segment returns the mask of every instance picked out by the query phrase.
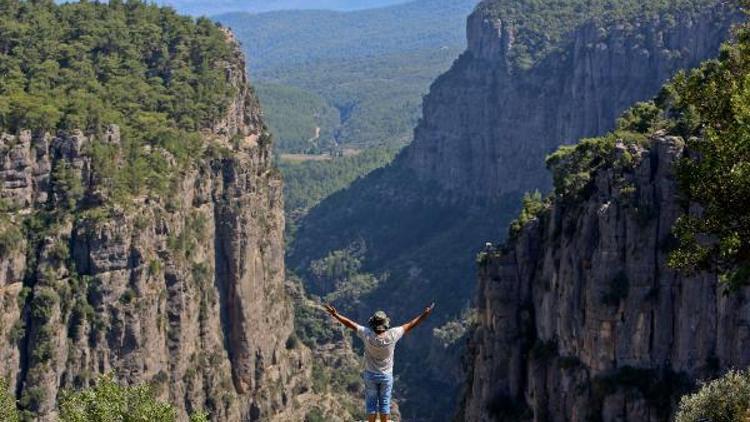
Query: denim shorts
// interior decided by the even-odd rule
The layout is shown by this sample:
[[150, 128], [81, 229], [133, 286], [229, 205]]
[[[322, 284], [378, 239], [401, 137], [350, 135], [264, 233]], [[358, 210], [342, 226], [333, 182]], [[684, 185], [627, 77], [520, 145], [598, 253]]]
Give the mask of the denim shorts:
[[366, 414], [370, 415], [378, 413], [382, 415], [389, 415], [393, 382], [393, 374], [387, 374], [364, 371], [365, 391]]

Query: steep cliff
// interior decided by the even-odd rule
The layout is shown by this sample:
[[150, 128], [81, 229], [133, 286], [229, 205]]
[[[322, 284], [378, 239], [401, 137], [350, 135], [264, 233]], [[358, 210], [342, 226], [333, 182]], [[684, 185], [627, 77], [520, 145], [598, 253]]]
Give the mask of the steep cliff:
[[536, 420], [666, 421], [675, 398], [697, 380], [715, 376], [720, 368], [744, 367], [750, 364], [747, 330], [748, 319], [746, 291], [728, 296], [715, 274], [683, 275], [665, 265], [675, 242], [671, 230], [677, 217], [685, 212], [678, 202], [673, 166], [684, 152], [684, 142], [680, 137], [655, 136], [649, 149], [618, 144], [614, 154], [632, 154], [636, 162], [631, 169], [605, 168], [595, 174], [584, 202], [554, 200], [546, 211], [526, 225], [505, 250], [485, 254], [479, 270], [478, 328], [472, 341], [473, 360], [463, 420], [484, 421], [533, 415]]
[[[750, 29], [746, 23], [738, 26], [734, 40], [723, 48], [720, 57], [673, 79], [653, 102], [637, 104], [618, 120], [616, 130], [604, 137], [582, 140], [578, 145], [562, 147], [546, 160], [554, 178], [555, 192], [546, 199], [530, 196], [524, 198], [524, 209], [511, 228], [511, 239], [499, 250], [487, 250], [479, 255], [478, 326], [470, 343], [469, 377], [459, 420], [644, 421], [670, 421], [679, 396], [695, 388], [696, 382], [714, 378], [732, 368], [746, 368], [750, 363], [748, 348], [748, 280], [745, 239], [747, 207], [732, 202], [732, 196], [747, 197], [748, 174], [739, 170], [748, 166], [746, 121], [747, 97], [739, 94], [748, 88]], [[722, 406], [693, 406], [684, 417], [703, 420]], [[738, 241], [724, 240], [734, 235]]]
[[[2, 213], [0, 225], [0, 291], [2, 295], [0, 373], [13, 384], [26, 417], [55, 420], [55, 403], [64, 389], [87, 387], [100, 374], [112, 372], [122, 383], [154, 383], [161, 397], [175, 404], [183, 421], [193, 411], [206, 409], [214, 420], [273, 420], [278, 412], [295, 410], [297, 396], [311, 389], [310, 351], [292, 340], [293, 312], [284, 284], [283, 206], [281, 177], [271, 164], [270, 143], [262, 121], [259, 105], [247, 81], [244, 60], [230, 33], [220, 37], [231, 49], [226, 61], [212, 62], [230, 88], [224, 115], [194, 135], [165, 140], [188, 144], [188, 158], [180, 157], [158, 142], [134, 146], [132, 126], [126, 136], [113, 124], [100, 133], [76, 130], [21, 130], [0, 135], [0, 169]], [[166, 191], [144, 190], [141, 194], [123, 195], [113, 186], [135, 175], [144, 165], [137, 154], [159, 163], [171, 173]], [[110, 6], [82, 4], [79, 10], [47, 5], [52, 14], [76, 13], [93, 7], [102, 16], [125, 12], [134, 21], [149, 13], [163, 13], [162, 24], [174, 15], [135, 3], [126, 10], [118, 3]], [[201, 60], [199, 46], [192, 53]], [[158, 183], [152, 174], [147, 183]]]
[[[354, 311], [360, 319], [377, 306], [405, 319], [425, 298], [435, 298], [442, 307], [431, 324], [440, 325], [462, 313], [476, 289], [472, 277], [475, 253], [485, 241], [502, 239], [524, 191], [549, 188], [550, 179], [543, 167], [544, 157], [559, 145], [609, 131], [618, 115], [633, 102], [652, 97], [673, 73], [715, 55], [738, 14], [736, 5], [717, 1], [682, 2], [651, 8], [631, 2], [588, 2], [589, 7], [580, 7], [580, 2], [564, 1], [552, 7], [536, 2], [484, 1], [467, 20], [468, 50], [434, 83], [424, 101], [422, 119], [415, 131], [415, 139], [389, 167], [371, 174], [343, 192], [330, 197], [303, 219], [288, 257], [289, 265], [306, 274], [314, 293], [329, 293], [334, 283], [318, 280], [310, 264], [334, 251], [358, 249], [363, 270], [380, 276], [378, 285], [363, 294]], [[434, 391], [451, 392], [460, 381], [455, 355], [434, 339], [429, 330], [421, 330], [405, 342], [401, 368], [408, 400], [401, 409], [408, 418], [438, 419], [451, 406], [448, 392], [444, 403], [435, 403]], [[423, 365], [426, 345], [432, 342], [427, 359], [442, 371], [434, 373]], [[598, 13], [609, 5], [618, 13]]]

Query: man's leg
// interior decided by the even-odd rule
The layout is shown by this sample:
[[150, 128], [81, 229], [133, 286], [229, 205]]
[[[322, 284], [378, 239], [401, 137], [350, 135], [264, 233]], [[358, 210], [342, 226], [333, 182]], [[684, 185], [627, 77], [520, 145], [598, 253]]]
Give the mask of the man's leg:
[[379, 403], [380, 421], [383, 422], [389, 422], [390, 410], [391, 399], [393, 384], [393, 379], [392, 375], [388, 375], [381, 384], [380, 397]]
[[365, 383], [365, 404], [368, 422], [376, 422], [377, 415], [378, 397], [378, 387], [376, 383], [365, 373], [364, 377]]

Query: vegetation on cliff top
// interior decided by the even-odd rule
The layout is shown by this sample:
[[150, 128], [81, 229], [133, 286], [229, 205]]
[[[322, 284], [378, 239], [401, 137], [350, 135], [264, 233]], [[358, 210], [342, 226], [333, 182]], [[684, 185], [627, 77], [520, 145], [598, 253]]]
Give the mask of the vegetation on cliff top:
[[[80, 130], [95, 137], [105, 132], [111, 124], [119, 125], [122, 139], [121, 151], [113, 151], [114, 146], [98, 143], [90, 148], [96, 170], [106, 181], [104, 185], [119, 196], [155, 191], [161, 193], [167, 192], [176, 169], [162, 151], [174, 157], [178, 163], [188, 161], [199, 143], [196, 131], [213, 125], [222, 119], [236, 90], [226, 78], [226, 66], [234, 61], [234, 50], [224, 31], [207, 19], [195, 20], [177, 15], [173, 10], [135, 1], [86, 2], [57, 5], [52, 1], [0, 0], [0, 131], [15, 133], [21, 130], [44, 131], [50, 132]], [[117, 155], [122, 155], [122, 162], [114, 162]]]
[[0, 125], [4, 130], [35, 129], [78, 129], [97, 132], [109, 123], [130, 127], [145, 138], [156, 138], [155, 130], [160, 127], [193, 131], [210, 125], [224, 116], [232, 88], [226, 81], [224, 65], [232, 60], [232, 49], [223, 31], [208, 19], [195, 20], [178, 15], [171, 9], [161, 8], [138, 1], [111, 1], [106, 4], [85, 2], [56, 5], [51, 1], [1, 0], [0, 6]]
[[676, 18], [679, 14], [688, 13], [716, 4], [716, 0], [653, 0], [649, 1], [633, 0], [485, 0], [479, 7], [479, 11], [487, 16], [501, 19], [504, 23], [512, 25], [516, 30], [514, 45], [510, 53], [512, 63], [522, 69], [528, 69], [540, 61], [549, 54], [559, 50], [567, 40], [567, 35], [578, 27], [588, 22], [593, 22], [603, 28], [611, 28], [622, 22], [633, 22], [639, 19], [646, 20], [659, 15], [666, 24], [672, 26], [677, 24]]

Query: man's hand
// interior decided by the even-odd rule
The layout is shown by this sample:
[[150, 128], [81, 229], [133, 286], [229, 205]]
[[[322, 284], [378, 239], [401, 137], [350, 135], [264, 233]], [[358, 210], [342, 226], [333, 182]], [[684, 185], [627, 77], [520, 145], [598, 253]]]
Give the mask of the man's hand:
[[338, 315], [337, 310], [333, 306], [329, 304], [325, 304], [324, 306], [326, 311], [327, 312], [332, 316], [334, 317]]
[[435, 306], [434, 302], [429, 305], [430, 306], [425, 307], [424, 311], [418, 316], [412, 320], [403, 325], [404, 331], [406, 333], [410, 332], [413, 329], [428, 317], [432, 312]]

